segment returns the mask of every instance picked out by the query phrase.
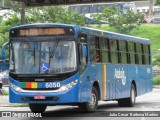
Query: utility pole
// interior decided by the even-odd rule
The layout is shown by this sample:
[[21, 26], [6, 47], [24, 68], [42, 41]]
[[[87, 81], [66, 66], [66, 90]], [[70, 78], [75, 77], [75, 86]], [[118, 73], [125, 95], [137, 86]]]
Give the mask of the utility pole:
[[25, 24], [25, 6], [23, 2], [20, 2], [20, 8], [21, 20], [21, 25]]
[[153, 7], [155, 3], [155, 0], [149, 0], [149, 16], [152, 17], [153, 15]]
[[153, 0], [149, 0], [149, 16], [153, 16]]

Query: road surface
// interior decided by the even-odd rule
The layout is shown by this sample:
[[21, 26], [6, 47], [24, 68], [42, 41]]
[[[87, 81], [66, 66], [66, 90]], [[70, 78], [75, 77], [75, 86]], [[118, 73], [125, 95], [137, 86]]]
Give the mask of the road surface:
[[[115, 119], [118, 117], [120, 119], [124, 118], [124, 119], [128, 120], [127, 118], [131, 119], [134, 117], [126, 117], [122, 115], [131, 114], [137, 115], [133, 120], [148, 120], [150, 119], [155, 120], [159, 120], [160, 118], [160, 89], [153, 89], [153, 91], [144, 95], [137, 97], [136, 101], [136, 105], [133, 107], [119, 107], [117, 102], [116, 101], [108, 102], [99, 102], [99, 106], [97, 112], [93, 113], [83, 113], [79, 110], [77, 106], [48, 106], [46, 112], [43, 114], [41, 115], [44, 117], [48, 117], [48, 119], [52, 119], [49, 117], [57, 117], [58, 115], [58, 119], [63, 119], [63, 117], [68, 118], [66, 119], [71, 119], [74, 117], [78, 117], [75, 119], [80, 119], [88, 117], [100, 117], [97, 119], [107, 119], [109, 118], [114, 120]], [[26, 111], [30, 111], [28, 107], [0, 107], [0, 111], [20, 111], [18, 112]], [[150, 117], [142, 116], [140, 116], [144, 114], [149, 114], [153, 115], [153, 119], [150, 115]], [[118, 116], [115, 115], [118, 114]], [[110, 116], [113, 115], [112, 117]], [[159, 117], [156, 116], [158, 115]], [[16, 117], [15, 119], [17, 119]], [[111, 117], [108, 117], [109, 116]]]

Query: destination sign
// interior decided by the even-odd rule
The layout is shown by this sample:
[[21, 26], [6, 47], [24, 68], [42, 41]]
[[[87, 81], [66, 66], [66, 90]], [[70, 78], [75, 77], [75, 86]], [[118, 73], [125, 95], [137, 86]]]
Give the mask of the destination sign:
[[53, 28], [27, 28], [15, 29], [10, 31], [10, 36], [12, 37], [16, 37], [31, 36], [48, 36], [63, 35], [74, 35], [74, 30], [72, 28], [68, 27], [57, 27]]
[[51, 6], [58, 5], [66, 5], [77, 4], [81, 4], [96, 3], [100, 3], [104, 2], [102, 3], [107, 2], [123, 2], [121, 1], [125, 2], [138, 1], [145, 1], [143, 0], [11, 0], [14, 1], [24, 2], [26, 6], [46, 6], [53, 5]]

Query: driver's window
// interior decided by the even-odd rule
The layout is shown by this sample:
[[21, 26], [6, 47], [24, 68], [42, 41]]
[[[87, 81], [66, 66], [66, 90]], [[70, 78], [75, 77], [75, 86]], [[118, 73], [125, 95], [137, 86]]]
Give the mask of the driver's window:
[[87, 34], [83, 33], [82, 32], [79, 36], [78, 40], [79, 46], [79, 55], [80, 69], [80, 74], [82, 74], [86, 68], [87, 66], [88, 58], [86, 55], [86, 58], [83, 52], [83, 47], [85, 44], [87, 49], [87, 42], [88, 44], [87, 38]]

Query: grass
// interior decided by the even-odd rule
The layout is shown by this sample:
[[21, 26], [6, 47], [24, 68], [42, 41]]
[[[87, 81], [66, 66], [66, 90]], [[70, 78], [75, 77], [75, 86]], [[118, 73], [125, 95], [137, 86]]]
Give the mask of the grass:
[[153, 80], [153, 84], [156, 85], [160, 85], [160, 76], [156, 76], [158, 77], [154, 77]]
[[[160, 49], [159, 40], [160, 42], [160, 24], [142, 24], [139, 28], [132, 31], [131, 34], [131, 35], [139, 37], [147, 38], [151, 40], [151, 47], [152, 51], [156, 51], [156, 50]], [[90, 25], [90, 27], [96, 28], [98, 29], [110, 31], [112, 31], [114, 30], [107, 25], [103, 25], [99, 28], [98, 25]]]
[[29, 105], [27, 104], [18, 104], [14, 107], [29, 107]]

